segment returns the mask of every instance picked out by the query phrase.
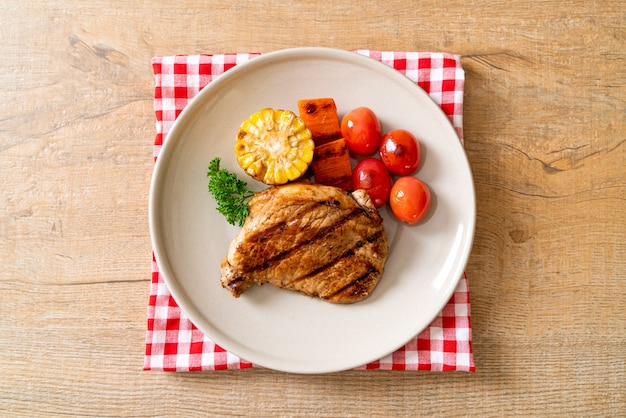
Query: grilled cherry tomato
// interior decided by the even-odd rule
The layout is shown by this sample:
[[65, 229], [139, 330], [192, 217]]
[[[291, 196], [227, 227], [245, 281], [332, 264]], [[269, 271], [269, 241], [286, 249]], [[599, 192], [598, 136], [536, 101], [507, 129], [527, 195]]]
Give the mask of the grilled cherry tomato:
[[426, 214], [430, 208], [431, 198], [430, 191], [427, 185], [415, 177], [407, 176], [398, 179], [393, 185], [390, 193], [389, 202], [392, 212], [398, 220], [410, 224], [414, 224], [420, 221]]
[[402, 176], [410, 175], [416, 171], [420, 162], [420, 150], [419, 143], [411, 133], [402, 129], [397, 129], [389, 132], [383, 136], [379, 150], [381, 160], [392, 173]]
[[392, 183], [390, 175], [384, 164], [380, 160], [373, 158], [366, 158], [357, 164], [353, 172], [353, 187], [356, 189], [365, 189], [368, 193], [374, 204], [377, 208], [384, 206], [387, 202], [389, 198]]
[[341, 120], [341, 133], [345, 140], [349, 150], [357, 155], [364, 156], [369, 156], [376, 152], [379, 146], [382, 132], [380, 123], [377, 117], [372, 110], [366, 107], [359, 107], [347, 113]]

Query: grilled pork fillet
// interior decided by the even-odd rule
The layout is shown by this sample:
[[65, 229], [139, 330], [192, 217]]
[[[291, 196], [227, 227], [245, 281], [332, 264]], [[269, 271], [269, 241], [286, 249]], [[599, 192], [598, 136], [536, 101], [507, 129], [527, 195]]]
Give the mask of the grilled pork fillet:
[[255, 195], [249, 203], [250, 214], [237, 237], [230, 245], [228, 254], [221, 262], [221, 284], [237, 297], [252, 285], [270, 283], [278, 288], [287, 289], [335, 303], [353, 303], [368, 297], [379, 282], [388, 253], [388, 244], [382, 220], [366, 191], [358, 190], [350, 194], [339, 188], [310, 183], [295, 183], [269, 188]]

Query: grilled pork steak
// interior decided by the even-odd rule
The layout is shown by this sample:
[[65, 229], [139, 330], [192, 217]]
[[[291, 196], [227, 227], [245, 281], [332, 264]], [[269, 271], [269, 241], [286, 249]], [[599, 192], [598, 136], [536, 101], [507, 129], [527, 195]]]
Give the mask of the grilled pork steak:
[[339, 188], [310, 183], [295, 183], [269, 188], [255, 195], [249, 203], [250, 213], [237, 237], [230, 245], [228, 254], [221, 262], [221, 284], [237, 297], [255, 283], [259, 285], [270, 283], [279, 288], [295, 291], [335, 303], [353, 303], [368, 297], [379, 282], [388, 253], [388, 245], [382, 219], [365, 191], [358, 190], [350, 194]]

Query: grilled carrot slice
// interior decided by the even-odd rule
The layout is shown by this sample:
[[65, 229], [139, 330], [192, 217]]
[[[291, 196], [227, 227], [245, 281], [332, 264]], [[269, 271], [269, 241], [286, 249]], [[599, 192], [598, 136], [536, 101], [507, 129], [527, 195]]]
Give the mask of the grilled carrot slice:
[[311, 166], [317, 183], [338, 187], [347, 190], [352, 190], [352, 171], [349, 153], [347, 146], [344, 139], [341, 138], [315, 147]]
[[336, 104], [332, 98], [314, 98], [310, 99], [298, 100], [299, 117], [303, 120], [306, 126], [311, 132], [312, 137], [316, 145], [322, 145], [336, 139], [341, 138], [340, 124], [337, 112]]

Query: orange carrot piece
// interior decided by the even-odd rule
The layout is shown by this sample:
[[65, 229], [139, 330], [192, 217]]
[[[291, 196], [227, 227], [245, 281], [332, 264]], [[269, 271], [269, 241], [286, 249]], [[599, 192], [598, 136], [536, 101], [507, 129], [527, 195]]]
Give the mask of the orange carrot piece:
[[344, 139], [340, 138], [314, 148], [314, 154], [311, 166], [317, 183], [338, 187], [347, 190], [353, 190], [352, 179], [352, 171], [349, 152]]
[[322, 145], [336, 139], [341, 138], [340, 125], [335, 102], [332, 98], [314, 98], [310, 99], [298, 100], [298, 107], [300, 117], [311, 132], [315, 145]]

